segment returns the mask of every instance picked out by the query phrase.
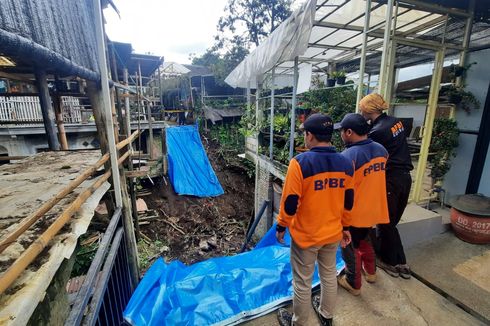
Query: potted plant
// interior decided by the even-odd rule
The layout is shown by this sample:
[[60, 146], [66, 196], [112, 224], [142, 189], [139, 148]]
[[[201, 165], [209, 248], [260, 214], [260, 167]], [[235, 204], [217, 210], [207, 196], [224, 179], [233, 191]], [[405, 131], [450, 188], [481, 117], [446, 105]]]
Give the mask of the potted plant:
[[473, 65], [477, 63], [475, 61], [464, 66], [452, 64], [449, 67], [449, 72], [451, 80], [453, 80], [453, 81], [458, 77], [464, 77], [466, 71]]
[[329, 87], [334, 87], [336, 82], [336, 72], [332, 72], [328, 74], [328, 76], [326, 86]]
[[439, 118], [434, 121], [434, 127], [429, 150], [432, 154], [430, 155], [428, 160], [431, 167], [431, 176], [433, 185], [441, 182], [450, 168], [450, 159], [455, 156], [455, 150], [458, 145], [459, 132], [456, 120], [444, 118]]
[[344, 85], [346, 80], [346, 75], [344, 70], [336, 72], [336, 83], [339, 85]]
[[477, 98], [470, 91], [466, 91], [463, 86], [456, 86], [452, 85], [448, 88], [447, 88], [445, 93], [448, 97], [449, 102], [461, 107], [468, 113], [471, 107], [478, 109], [480, 104]]

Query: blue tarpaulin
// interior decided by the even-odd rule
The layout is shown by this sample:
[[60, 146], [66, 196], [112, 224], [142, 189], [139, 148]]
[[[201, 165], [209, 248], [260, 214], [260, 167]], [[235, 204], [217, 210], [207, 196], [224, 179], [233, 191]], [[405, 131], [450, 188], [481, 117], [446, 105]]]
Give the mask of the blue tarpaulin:
[[[133, 325], [229, 325], [258, 317], [271, 311], [291, 300], [293, 295], [290, 261], [290, 237], [288, 232], [285, 237], [286, 245], [279, 244], [275, 238], [275, 225], [259, 243], [254, 250], [233, 256], [214, 258], [188, 266], [176, 261], [166, 264], [161, 258], [155, 262], [147, 272], [134, 293], [124, 312], [124, 319]], [[337, 255], [337, 270], [339, 271], [345, 266], [338, 250]], [[316, 269], [312, 286], [319, 285], [319, 279]]]
[[170, 127], [166, 128], [166, 138], [168, 155], [169, 177], [176, 193], [180, 195], [192, 195], [200, 197], [209, 197], [218, 196], [224, 193], [222, 188], [212, 168], [200, 139], [197, 125]]

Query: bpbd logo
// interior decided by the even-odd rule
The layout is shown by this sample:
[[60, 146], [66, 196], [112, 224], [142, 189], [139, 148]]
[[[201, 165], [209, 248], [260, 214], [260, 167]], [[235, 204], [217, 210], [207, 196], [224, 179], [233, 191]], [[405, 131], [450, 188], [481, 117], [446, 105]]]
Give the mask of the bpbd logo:
[[330, 188], [345, 188], [345, 178], [327, 178], [323, 180], [315, 180], [314, 183], [314, 191], [318, 191]]
[[366, 168], [365, 168], [363, 172], [364, 176], [366, 176], [374, 172], [384, 171], [385, 169], [385, 162], [380, 162], [382, 163], [376, 163], [372, 164]]

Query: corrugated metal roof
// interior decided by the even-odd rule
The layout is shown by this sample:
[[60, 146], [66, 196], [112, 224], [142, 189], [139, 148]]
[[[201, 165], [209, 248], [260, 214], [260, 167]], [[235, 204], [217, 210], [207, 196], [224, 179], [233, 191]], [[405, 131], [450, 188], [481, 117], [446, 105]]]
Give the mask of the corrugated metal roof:
[[[32, 42], [33, 47], [37, 45], [49, 50], [76, 65], [97, 73], [99, 72], [96, 55], [96, 46], [94, 12], [90, 1], [39, 0], [2, 0], [0, 7], [0, 29], [7, 33], [0, 33], [1, 53], [8, 55], [13, 51], [15, 56], [15, 46], [9, 47], [1, 37], [10, 34], [16, 35], [15, 42], [26, 40]], [[44, 65], [49, 62], [53, 63], [53, 67], [45, 67], [56, 70], [55, 62], [59, 62], [58, 58], [42, 58], [33, 51], [30, 60], [34, 63], [39, 62]], [[48, 50], [42, 53], [49, 53]]]

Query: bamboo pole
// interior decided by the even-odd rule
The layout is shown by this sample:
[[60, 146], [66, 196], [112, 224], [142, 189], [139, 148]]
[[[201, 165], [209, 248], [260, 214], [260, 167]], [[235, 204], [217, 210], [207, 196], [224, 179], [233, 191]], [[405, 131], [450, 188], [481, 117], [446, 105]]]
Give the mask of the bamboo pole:
[[74, 202], [58, 216], [54, 223], [50, 225], [48, 229], [25, 250], [22, 254], [0, 277], [0, 294], [2, 294], [18, 277], [36, 257], [40, 254], [50, 241], [69, 220], [72, 216], [89, 197], [108, 180], [112, 171], [108, 171], [99, 178], [88, 188], [78, 195]]
[[132, 143], [136, 137], [140, 134], [140, 130], [137, 130], [134, 132], [127, 138], [117, 144], [116, 147], [118, 150], [122, 149], [122, 148], [130, 143]]
[[68, 185], [52, 198], [46, 202], [34, 212], [20, 222], [16, 229], [3, 237], [0, 241], [0, 254], [25, 231], [53, 207], [62, 199], [71, 192], [101, 167], [105, 162], [109, 160], [109, 154], [105, 154], [105, 155], [71, 182]]
[[[107, 153], [93, 165], [86, 170], [57, 194], [34, 212], [20, 222], [16, 229], [3, 237], [0, 241], [0, 253], [2, 252], [24, 232], [60, 201], [100, 168], [103, 165], [109, 160], [109, 154]], [[116, 145], [117, 149], [121, 149], [129, 143], [132, 142], [139, 132], [135, 131], [131, 136]], [[129, 155], [129, 151], [118, 160], [120, 165]]]
[[[107, 181], [111, 175], [111, 169], [95, 181], [91, 186], [78, 195], [76, 199], [63, 211], [41, 236], [32, 243], [22, 254], [0, 277], [0, 295], [10, 286], [29, 265], [43, 250], [52, 239], [58, 233], [89, 197]], [[119, 158], [117, 164], [120, 165], [126, 159], [127, 159], [130, 153], [127, 152]]]

